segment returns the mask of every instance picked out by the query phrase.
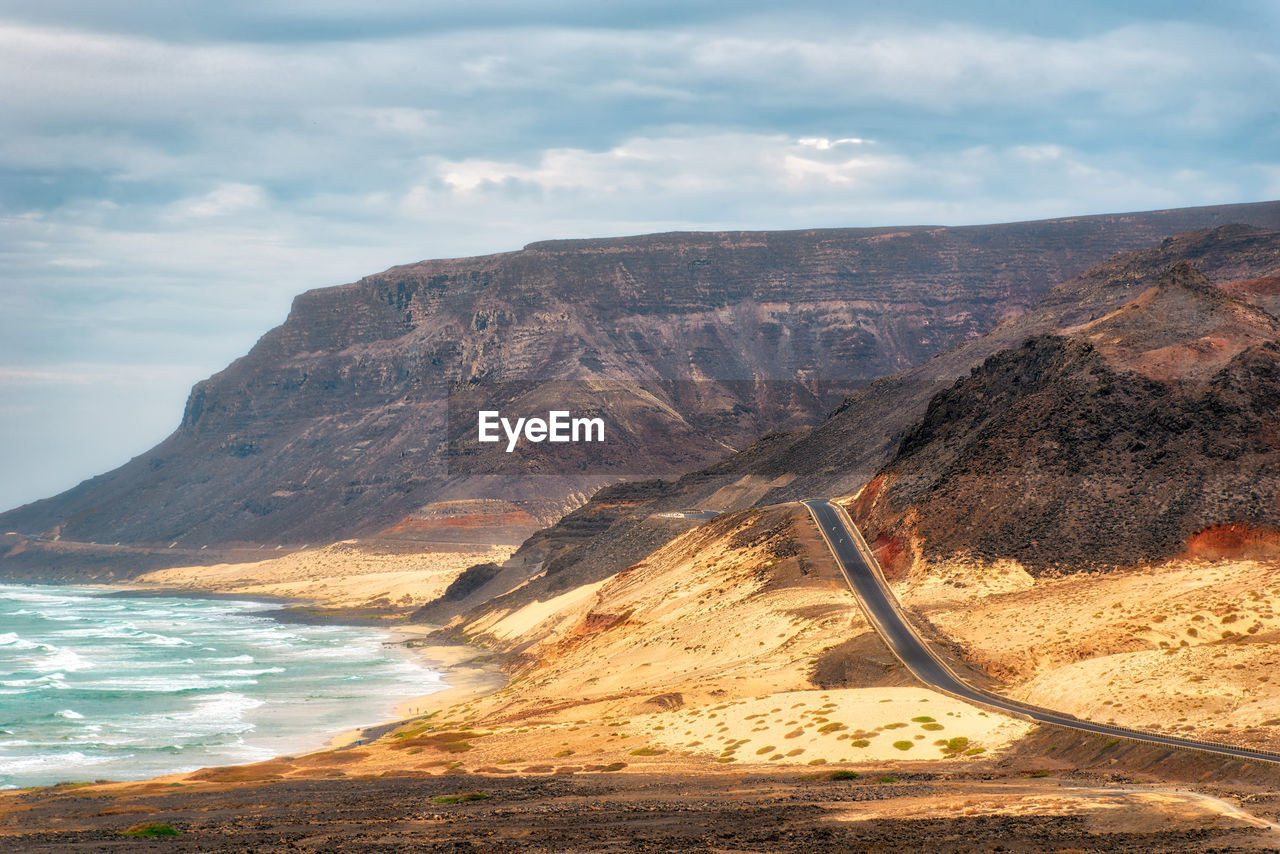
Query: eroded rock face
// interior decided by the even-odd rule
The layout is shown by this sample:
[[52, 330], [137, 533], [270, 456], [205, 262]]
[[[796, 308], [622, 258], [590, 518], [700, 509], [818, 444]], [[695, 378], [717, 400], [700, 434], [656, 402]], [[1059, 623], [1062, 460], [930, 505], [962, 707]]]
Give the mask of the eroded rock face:
[[914, 543], [897, 561], [969, 555], [980, 560], [1015, 559], [1031, 571], [1073, 571], [1128, 566], [1175, 557], [1205, 537], [1200, 532], [1225, 525], [1243, 526], [1254, 532], [1280, 530], [1280, 346], [1276, 341], [1247, 345], [1204, 381], [1159, 380], [1114, 365], [1088, 341], [1053, 336], [1029, 339], [1020, 349], [1001, 352], [931, 402], [925, 418], [903, 439], [897, 455], [879, 475], [878, 494], [861, 513], [870, 537], [885, 544]]
[[[534, 244], [516, 253], [400, 266], [352, 284], [302, 293], [284, 324], [265, 335], [249, 354], [193, 389], [178, 430], [157, 447], [120, 468], [52, 498], [3, 515], [3, 527], [33, 534], [59, 527], [63, 539], [163, 543], [319, 543], [396, 527], [402, 535], [421, 507], [446, 501], [502, 499], [537, 523], [552, 521], [583, 502], [598, 486], [623, 474], [671, 474], [706, 466], [768, 432], [815, 424], [839, 398], [878, 377], [916, 364], [1023, 312], [1053, 286], [1117, 251], [1147, 244], [1175, 231], [1230, 219], [1267, 223], [1280, 218], [1280, 205], [1261, 205], [973, 227], [654, 235], [644, 237]], [[615, 412], [630, 441], [609, 471], [557, 469], [535, 454], [521, 474], [451, 470], [446, 453], [446, 396], [456, 389], [495, 389], [497, 407], [512, 387], [534, 400], [553, 383], [587, 385], [598, 382], [618, 383], [634, 391], [619, 397]]]

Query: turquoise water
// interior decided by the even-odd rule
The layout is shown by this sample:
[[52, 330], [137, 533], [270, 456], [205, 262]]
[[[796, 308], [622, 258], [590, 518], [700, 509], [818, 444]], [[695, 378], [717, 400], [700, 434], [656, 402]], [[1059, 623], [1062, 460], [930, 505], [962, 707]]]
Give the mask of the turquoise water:
[[101, 779], [130, 780], [218, 765], [242, 763], [324, 746], [334, 733], [391, 718], [396, 702], [443, 688], [439, 674], [420, 665], [402, 649], [384, 647], [385, 633], [362, 627], [284, 624], [263, 615], [278, 606], [257, 602], [173, 597], [125, 596], [98, 589], [0, 584], [0, 788]]

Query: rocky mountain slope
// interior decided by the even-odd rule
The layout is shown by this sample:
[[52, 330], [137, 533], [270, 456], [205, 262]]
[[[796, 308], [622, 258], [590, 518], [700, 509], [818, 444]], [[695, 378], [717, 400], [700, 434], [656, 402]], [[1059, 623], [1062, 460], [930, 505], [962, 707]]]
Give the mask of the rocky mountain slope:
[[[1270, 203], [963, 228], [928, 227], [759, 233], [682, 234], [533, 244], [519, 252], [401, 266], [355, 283], [301, 294], [284, 324], [265, 335], [249, 354], [193, 389], [179, 428], [158, 447], [63, 494], [1, 515], [0, 528], [73, 540], [168, 544], [198, 548], [207, 543], [316, 543], [393, 528], [398, 536], [483, 541], [476, 529], [524, 534], [574, 508], [601, 483], [636, 474], [671, 474], [698, 468], [747, 445], [762, 432], [811, 426], [841, 396], [1019, 317], [1053, 285], [1121, 250], [1136, 248], [1176, 231], [1231, 221], [1280, 226], [1280, 204]], [[596, 458], [551, 459], [545, 447], [500, 464], [459, 451], [459, 423], [450, 424], [448, 401], [537, 411], [558, 402], [605, 411], [621, 442]], [[838, 466], [855, 478], [877, 457], [874, 452], [860, 464]]]
[[924, 419], [904, 437], [893, 460], [863, 492], [855, 506], [871, 537], [880, 539], [894, 564], [967, 554], [979, 560], [1016, 559], [1033, 572], [1123, 566], [1167, 559], [1186, 551], [1195, 536], [1218, 526], [1241, 525], [1266, 533], [1280, 529], [1280, 320], [1216, 287], [1184, 261], [1126, 305], [1067, 334], [1028, 339], [1021, 348], [996, 353], [970, 375], [933, 398]]
[[[1266, 365], [1276, 322], [1271, 314], [1241, 298], [1235, 283], [1280, 274], [1280, 231], [1230, 226], [1173, 236], [1150, 248], [1118, 256], [1055, 288], [1034, 309], [916, 367], [872, 383], [811, 430], [768, 436], [720, 463], [669, 482], [625, 483], [602, 490], [591, 502], [529, 539], [506, 565], [460, 595], [422, 610], [422, 618], [440, 620], [464, 610], [547, 595], [606, 577], [643, 557], [678, 534], [683, 523], [659, 515], [691, 506], [727, 510], [818, 495], [851, 495], [872, 480], [855, 512], [888, 549], [881, 557], [898, 570], [921, 553], [912, 544], [924, 536], [942, 552], [968, 547], [1009, 556], [1012, 552], [957, 539], [973, 529], [964, 514], [985, 511], [984, 499], [946, 493], [948, 465], [960, 466], [981, 450], [984, 481], [965, 487], [1015, 508], [1000, 516], [1009, 529], [1000, 534], [983, 525], [980, 535], [1001, 541], [1021, 530], [1021, 482], [994, 485], [1005, 453], [1020, 453], [1033, 465], [1055, 440], [1047, 434], [1011, 447], [970, 447], [997, 416], [996, 402], [1017, 409], [1023, 427], [1063, 430], [1062, 465], [1082, 465], [1073, 482], [1086, 493], [1094, 475], [1113, 485], [1113, 502], [1127, 502], [1130, 487], [1149, 489], [1148, 504], [1124, 507], [1136, 514], [1124, 522], [1093, 517], [1107, 509], [1085, 500], [1075, 509], [1057, 509], [1051, 494], [1039, 495], [1046, 511], [1094, 526], [1089, 537], [1073, 545], [1032, 537], [1017, 547], [1017, 554], [1047, 566], [1066, 561], [1127, 562], [1167, 554], [1196, 527], [1247, 512], [1249, 460], [1238, 462], [1230, 475], [1212, 457], [1199, 458], [1195, 437], [1178, 433], [1188, 424], [1231, 445], [1230, 424], [1213, 421], [1228, 406], [1240, 431], [1252, 429], [1267, 414]], [[1165, 462], [1163, 469], [1144, 457], [1095, 459], [1097, 435], [1117, 438], [1131, 430], [1155, 433], [1134, 451]], [[1203, 475], [1198, 493], [1178, 492], [1184, 501], [1199, 502], [1199, 513], [1176, 514], [1159, 503], [1188, 485], [1184, 462]], [[941, 437], [910, 465], [901, 455], [935, 433]], [[919, 528], [925, 497], [937, 521]], [[1193, 261], [1227, 287], [1219, 289], [1188, 264]], [[1167, 479], [1165, 487], [1137, 483], [1138, 476]], [[1064, 383], [1035, 397], [1039, 381]], [[1165, 460], [1156, 441], [1173, 443]], [[1240, 402], [1240, 387], [1258, 397]], [[979, 371], [953, 389], [957, 376]], [[1047, 549], [1067, 548], [1055, 558]], [[1159, 515], [1168, 526], [1150, 524]]]

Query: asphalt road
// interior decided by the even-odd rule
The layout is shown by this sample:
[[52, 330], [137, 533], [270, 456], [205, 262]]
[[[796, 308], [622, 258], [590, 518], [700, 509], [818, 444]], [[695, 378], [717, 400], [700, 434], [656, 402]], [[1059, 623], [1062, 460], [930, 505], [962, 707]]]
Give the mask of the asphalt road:
[[884, 580], [879, 567], [857, 528], [842, 508], [828, 500], [814, 499], [801, 502], [809, 510], [870, 621], [892, 652], [924, 683], [966, 701], [1040, 721], [1097, 734], [1115, 736], [1172, 747], [1204, 751], [1219, 755], [1280, 764], [1280, 754], [1223, 745], [1087, 721], [1052, 710], [1020, 703], [971, 685], [952, 672], [932, 651], [909, 624]]

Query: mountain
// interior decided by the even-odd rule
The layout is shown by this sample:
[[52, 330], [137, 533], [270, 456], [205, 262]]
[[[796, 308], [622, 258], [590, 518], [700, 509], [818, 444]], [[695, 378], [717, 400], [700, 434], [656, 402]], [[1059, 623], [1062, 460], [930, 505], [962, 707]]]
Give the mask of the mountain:
[[[1051, 287], [1114, 254], [1154, 242], [1172, 232], [1236, 221], [1280, 227], [1280, 202], [959, 228], [928, 227], [651, 235], [646, 237], [535, 243], [518, 252], [399, 266], [355, 283], [301, 294], [283, 325], [267, 333], [247, 355], [193, 388], [177, 431], [154, 449], [60, 495], [0, 515], [2, 530], [86, 540], [199, 548], [207, 544], [315, 543], [374, 533], [424, 540], [519, 538], [580, 505], [599, 485], [637, 475], [672, 475], [702, 467], [747, 446], [762, 433], [812, 426], [841, 397], [1022, 315]], [[528, 414], [565, 404], [606, 415], [616, 443], [594, 454], [551, 457], [546, 445], [511, 456], [477, 454], [462, 442], [478, 404]], [[856, 477], [876, 455], [843, 470]]]
[[[1280, 231], [1233, 225], [1175, 235], [1147, 249], [1120, 254], [1053, 289], [1033, 309], [911, 369], [874, 381], [811, 429], [766, 436], [739, 454], [675, 480], [618, 484], [601, 490], [590, 502], [529, 539], [501, 570], [460, 584], [455, 596], [421, 609], [423, 619], [442, 620], [471, 609], [510, 607], [605, 578], [646, 556], [698, 520], [682, 521], [665, 515], [686, 508], [730, 510], [785, 502], [816, 495], [860, 495], [853, 508], [891, 570], [900, 572], [916, 558], [966, 549], [987, 556], [1016, 556], [1043, 570], [1070, 561], [1077, 566], [1136, 562], [1176, 553], [1197, 529], [1230, 519], [1263, 523], [1250, 502], [1249, 466], [1259, 461], [1245, 452], [1253, 429], [1267, 422], [1269, 362], [1276, 318], [1240, 297], [1238, 284], [1280, 274]], [[1043, 432], [1051, 426], [1062, 434], [1061, 465], [1081, 466], [1058, 503], [1050, 492], [1065, 488], [1065, 481], [1038, 484], [1045, 512], [1061, 515], [1056, 538], [1018, 538], [1023, 515], [1036, 510], [1018, 490], [1032, 481], [1006, 480], [1008, 454], [1032, 471], [1055, 439]], [[1130, 486], [1148, 491], [1146, 500], [1118, 515], [1088, 498], [1092, 477], [1113, 484], [1115, 502], [1128, 501]], [[1098, 440], [1148, 433], [1148, 440], [1135, 440], [1131, 458], [1096, 457]], [[1208, 453], [1245, 455], [1228, 470], [1195, 443], [1226, 443]], [[959, 495], [947, 485], [970, 463], [980, 471]], [[1005, 531], [969, 524], [972, 514], [995, 512]], [[982, 445], [997, 426], [1011, 432], [1006, 444]], [[1072, 545], [1062, 540], [1088, 524], [1092, 533]], [[1160, 503], [1175, 496], [1190, 505], [1173, 512]], [[1162, 465], [1158, 441], [1177, 446]], [[1019, 430], [1041, 431], [1035, 439], [1017, 438]], [[1194, 423], [1199, 433], [1178, 434]], [[1200, 270], [1224, 283], [1214, 286]]]
[[893, 459], [863, 491], [854, 510], [898, 571], [915, 561], [968, 556], [985, 563], [1011, 557], [1032, 572], [1089, 570], [1162, 561], [1186, 552], [1196, 539], [1228, 527], [1256, 542], [1280, 547], [1280, 334], [1280, 319], [1218, 288], [1184, 261], [1131, 301], [1084, 326], [1027, 340], [1019, 349], [1001, 351], [930, 402], [926, 416], [905, 435]]

